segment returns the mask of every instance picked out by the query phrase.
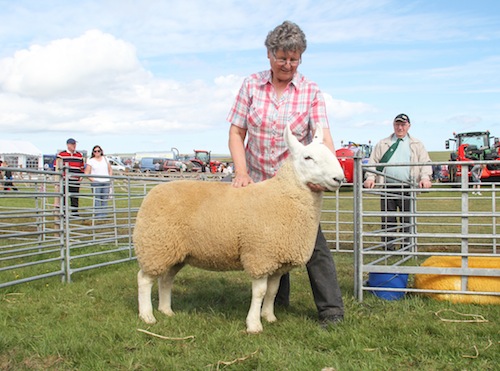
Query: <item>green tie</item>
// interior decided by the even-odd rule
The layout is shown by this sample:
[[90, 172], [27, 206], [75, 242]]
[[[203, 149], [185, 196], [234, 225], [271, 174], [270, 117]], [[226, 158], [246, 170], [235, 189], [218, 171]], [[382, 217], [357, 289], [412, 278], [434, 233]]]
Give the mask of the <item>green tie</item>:
[[[379, 162], [380, 163], [387, 163], [393, 155], [397, 148], [399, 144], [403, 139], [402, 138], [398, 138], [396, 142], [392, 144], [390, 148], [386, 151]], [[379, 166], [375, 169], [380, 172], [383, 171], [384, 167], [385, 166]]]

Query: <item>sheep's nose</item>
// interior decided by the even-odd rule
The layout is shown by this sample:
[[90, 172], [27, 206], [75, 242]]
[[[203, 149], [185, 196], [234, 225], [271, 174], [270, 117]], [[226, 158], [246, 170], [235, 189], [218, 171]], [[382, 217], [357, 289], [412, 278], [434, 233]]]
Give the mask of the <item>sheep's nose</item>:
[[334, 177], [334, 180], [340, 184], [342, 184], [345, 180], [345, 178], [344, 177], [340, 178], [338, 177]]

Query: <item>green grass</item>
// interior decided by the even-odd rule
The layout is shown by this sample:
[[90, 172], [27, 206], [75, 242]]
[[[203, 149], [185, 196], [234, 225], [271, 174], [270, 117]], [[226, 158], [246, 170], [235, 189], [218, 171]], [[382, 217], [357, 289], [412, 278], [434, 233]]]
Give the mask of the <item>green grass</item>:
[[430, 157], [433, 162], [445, 162], [450, 160], [450, 155], [451, 151], [430, 151], [429, 154]]
[[[367, 293], [362, 304], [353, 299], [353, 263], [351, 254], [334, 254], [346, 308], [346, 317], [343, 323], [327, 331], [320, 328], [315, 320], [317, 316], [305, 268], [292, 271], [291, 307], [287, 309], [277, 308], [278, 323], [270, 324], [264, 322], [264, 332], [258, 336], [245, 334], [245, 319], [250, 303], [250, 281], [242, 272], [219, 273], [203, 271], [188, 267], [179, 273], [174, 287], [173, 306], [176, 316], [169, 318], [154, 310], [158, 323], [151, 326], [142, 323], [137, 317], [136, 280], [137, 264], [129, 263], [76, 274], [72, 284], [62, 284], [55, 278], [11, 287], [0, 291], [0, 370], [213, 370], [226, 368], [233, 370], [319, 370], [328, 367], [338, 370], [496, 370], [500, 361], [500, 329], [498, 307], [440, 302], [425, 297], [410, 295], [400, 301], [385, 301]], [[467, 319], [453, 312], [482, 315], [488, 323], [445, 322], [434, 313], [442, 310], [441, 317]], [[140, 332], [136, 329], [144, 329], [163, 336], [181, 338], [191, 336], [195, 338], [183, 340], [165, 340]], [[153, 300], [156, 308], [157, 298], [155, 286]], [[227, 366], [219, 362], [230, 362], [241, 359]]]

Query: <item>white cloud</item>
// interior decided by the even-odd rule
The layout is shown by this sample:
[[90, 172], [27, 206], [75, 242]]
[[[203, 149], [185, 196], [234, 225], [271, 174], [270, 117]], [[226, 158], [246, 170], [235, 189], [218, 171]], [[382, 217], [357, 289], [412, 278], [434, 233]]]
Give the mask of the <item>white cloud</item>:
[[335, 120], [335, 122], [339, 121], [344, 122], [349, 121], [355, 118], [368, 113], [376, 112], [376, 108], [368, 104], [360, 102], [350, 102], [345, 100], [335, 99], [329, 94], [324, 94], [324, 96], [328, 114]]
[[69, 131], [81, 131], [93, 133], [132, 133], [137, 132], [154, 134], [174, 130], [185, 131], [209, 126], [215, 122], [223, 121], [241, 78], [233, 75], [217, 77], [212, 83], [199, 80], [183, 82], [158, 78], [142, 68], [133, 46], [110, 35], [97, 30], [91, 30], [76, 38], [55, 40], [46, 45], [34, 45], [28, 49], [16, 52], [14, 56], [0, 61], [0, 91], [1, 122], [13, 131], [22, 130], [64, 132]]
[[18, 94], [27, 97], [48, 98], [86, 93], [99, 94], [102, 88], [111, 89], [120, 84], [123, 76], [132, 72], [141, 72], [139, 64], [133, 46], [108, 34], [105, 34], [98, 30], [90, 30], [78, 38], [72, 39], [61, 39], [53, 41], [46, 46], [34, 45], [27, 49], [16, 52], [12, 58], [7, 58], [0, 61], [0, 85], [5, 92]]

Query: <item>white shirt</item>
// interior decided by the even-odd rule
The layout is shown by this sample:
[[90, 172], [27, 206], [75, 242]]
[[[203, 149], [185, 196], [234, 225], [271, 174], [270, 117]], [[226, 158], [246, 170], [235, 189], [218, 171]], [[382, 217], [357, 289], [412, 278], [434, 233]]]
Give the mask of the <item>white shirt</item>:
[[[90, 176], [91, 175], [108, 175], [109, 177], [108, 167], [108, 163], [105, 157], [101, 157], [101, 160], [99, 161], [95, 158], [90, 158], [87, 162], [87, 164], [91, 166]], [[111, 180], [108, 178], [94, 178], [93, 182], [108, 182]]]

